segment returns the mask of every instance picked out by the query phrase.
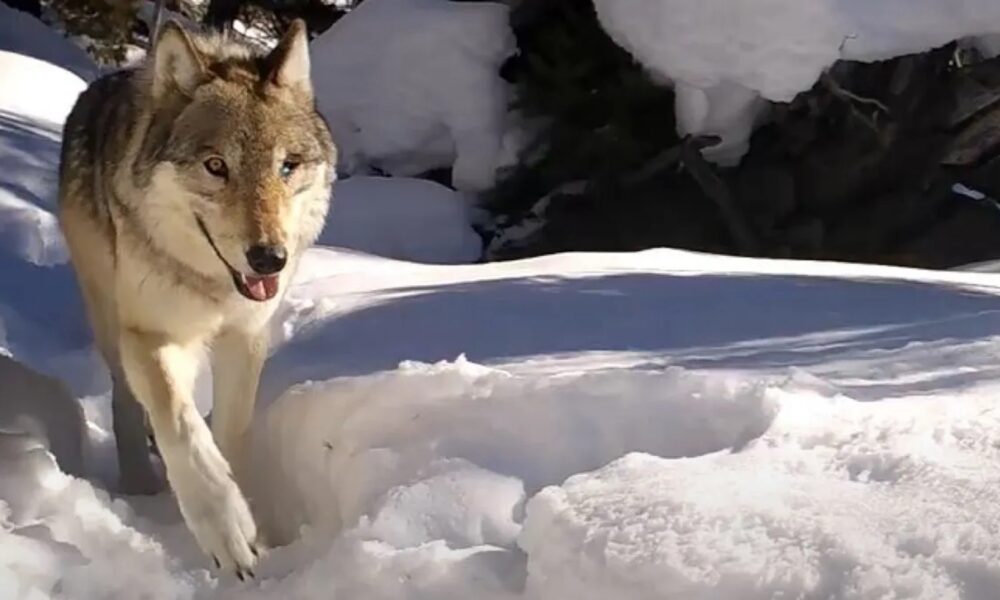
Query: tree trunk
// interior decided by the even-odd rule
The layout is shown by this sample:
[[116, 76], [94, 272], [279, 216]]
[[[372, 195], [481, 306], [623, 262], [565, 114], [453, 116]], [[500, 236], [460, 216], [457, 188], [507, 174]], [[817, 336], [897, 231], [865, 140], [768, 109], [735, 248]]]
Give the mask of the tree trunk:
[[151, 49], [154, 45], [158, 37], [159, 31], [162, 24], [165, 0], [156, 0], [154, 8], [154, 12], [149, 34], [149, 48]]

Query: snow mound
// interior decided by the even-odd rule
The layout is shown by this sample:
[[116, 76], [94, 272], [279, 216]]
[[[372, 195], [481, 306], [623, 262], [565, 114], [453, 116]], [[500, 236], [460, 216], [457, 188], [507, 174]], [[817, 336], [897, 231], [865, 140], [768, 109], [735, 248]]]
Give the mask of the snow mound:
[[[0, 93], [0, 164], [5, 165], [0, 171], [0, 261], [6, 255], [38, 265], [50, 265], [64, 263], [68, 257], [54, 212], [58, 186], [58, 165], [62, 123], [72, 108], [77, 96], [85, 89], [86, 83], [76, 75], [54, 65], [16, 53], [0, 51], [0, 78], [4, 83]], [[42, 89], [45, 93], [25, 94], [25, 89]]]
[[1000, 443], [1000, 414], [986, 397], [952, 398], [946, 409], [930, 398], [869, 404], [807, 392], [786, 390], [774, 394], [779, 413], [767, 434], [742, 451], [672, 461], [647, 455], [630, 455], [594, 473], [574, 476], [561, 486], [547, 488], [530, 501], [519, 545], [529, 554], [528, 592], [536, 597], [594, 599], [612, 597], [645, 598], [909, 598], [960, 599], [993, 597], [1000, 574], [1000, 516], [992, 492], [1000, 481], [994, 458], [981, 452]]
[[750, 132], [762, 106], [760, 98], [780, 102], [790, 101], [795, 95], [812, 87], [823, 71], [839, 59], [874, 61], [929, 50], [957, 39], [1000, 33], [1000, 4], [992, 0], [884, 0], [874, 3], [867, 0], [712, 0], [694, 3], [684, 0], [595, 0], [598, 17], [611, 37], [657, 75], [675, 84], [678, 94], [676, 109], [680, 133], [719, 133], [725, 140], [714, 156], [720, 162], [733, 163], [747, 150]]
[[339, 181], [335, 186], [332, 210], [318, 243], [322, 245], [342, 247], [400, 260], [443, 264], [476, 262], [482, 254], [482, 241], [470, 225], [469, 200], [463, 195], [435, 182], [419, 179], [356, 176]]
[[0, 280], [0, 347], [23, 363], [43, 373], [61, 376], [75, 392], [84, 392], [102, 384], [100, 367], [87, 350], [90, 340], [77, 287], [67, 262], [68, 254], [55, 214], [57, 199], [59, 158], [62, 122], [86, 84], [82, 79], [58, 66], [16, 53], [0, 51], [0, 166], [0, 270], [4, 275]]
[[59, 381], [36, 372], [28, 368], [9, 357], [0, 355], [0, 386], [3, 390], [3, 400], [0, 404], [0, 431], [7, 435], [23, 435], [50, 451], [58, 461], [60, 468], [65, 472], [77, 475], [83, 475], [84, 451], [84, 424], [83, 413], [78, 402]]
[[332, 533], [362, 522], [385, 541], [415, 545], [443, 538], [452, 546], [512, 545], [524, 496], [578, 472], [594, 469], [632, 450], [667, 456], [695, 455], [744, 444], [767, 429], [772, 414], [764, 388], [753, 381], [739, 381], [672, 370], [661, 373], [599, 373], [558, 377], [516, 376], [460, 360], [454, 363], [404, 364], [397, 371], [294, 388], [266, 411], [258, 435], [257, 461], [261, 464], [257, 507], [268, 515], [269, 530], [280, 539], [291, 539], [304, 524]]
[[114, 500], [87, 482], [62, 474], [50, 454], [26, 436], [0, 432], [0, 597], [13, 599], [86, 598], [177, 600], [191, 598], [197, 585], [208, 590], [208, 572], [204, 569], [184, 572], [159, 541], [136, 527], [142, 523], [123, 500]]
[[[40, 120], [55, 127], [60, 127], [72, 108], [78, 95], [86, 88], [87, 83], [79, 76], [64, 68], [18, 52], [0, 50], [0, 78], [5, 83], [0, 92], [0, 111]], [[44, 90], [44, 93], [25, 94], [24, 89]]]
[[[65, 69], [89, 82], [98, 76], [98, 68], [84, 50], [30, 14], [14, 9], [4, 4], [0, 4], [0, 51], [12, 52], [31, 57]], [[38, 94], [30, 97], [43, 102], [49, 100], [49, 94]], [[0, 77], [5, 82], [0, 94], [6, 90], [8, 95], [14, 88], [8, 85], [5, 78]]]
[[508, 9], [499, 3], [458, 3], [445, 0], [366, 0], [312, 43], [314, 83], [319, 107], [328, 120], [340, 153], [340, 169], [347, 173], [364, 173], [371, 169], [406, 176], [441, 167], [453, 167], [453, 184], [460, 190], [480, 190], [492, 186], [497, 168], [505, 162], [504, 137], [508, 97], [506, 85], [499, 75], [499, 66], [514, 50], [514, 41], [507, 22]]

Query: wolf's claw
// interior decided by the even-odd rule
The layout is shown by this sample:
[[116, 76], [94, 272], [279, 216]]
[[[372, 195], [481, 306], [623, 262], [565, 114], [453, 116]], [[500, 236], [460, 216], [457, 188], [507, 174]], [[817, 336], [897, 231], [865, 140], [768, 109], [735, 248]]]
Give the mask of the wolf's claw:
[[166, 445], [168, 473], [183, 516], [190, 530], [205, 553], [215, 559], [223, 570], [236, 572], [241, 578], [245, 570], [252, 568], [257, 559], [252, 550], [257, 540], [257, 529], [249, 507], [237, 484], [229, 476], [230, 468], [215, 445], [210, 433], [198, 413], [192, 409], [182, 415], [191, 434], [188, 447]]

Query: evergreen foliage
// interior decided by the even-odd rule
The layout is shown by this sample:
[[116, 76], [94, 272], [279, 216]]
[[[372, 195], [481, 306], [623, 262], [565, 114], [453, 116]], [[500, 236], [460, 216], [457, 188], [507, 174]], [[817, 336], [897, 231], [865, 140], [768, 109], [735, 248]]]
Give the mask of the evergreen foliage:
[[133, 31], [136, 25], [139, 6], [138, 0], [52, 0], [51, 8], [69, 35], [78, 36], [87, 39], [87, 49], [99, 62], [114, 64], [123, 61], [126, 55], [126, 45], [132, 41]]
[[586, 180], [584, 195], [604, 197], [638, 192], [630, 187], [643, 183], [626, 184], [623, 175], [638, 169], [652, 157], [678, 142], [673, 113], [673, 92], [669, 87], [655, 83], [630, 55], [612, 41], [599, 25], [590, 0], [535, 0], [523, 3], [513, 11], [511, 19], [520, 52], [504, 66], [502, 74], [515, 85], [516, 97], [512, 108], [529, 126], [533, 135], [518, 166], [507, 172], [487, 198], [488, 207], [499, 214], [516, 215], [558, 186], [573, 181]]

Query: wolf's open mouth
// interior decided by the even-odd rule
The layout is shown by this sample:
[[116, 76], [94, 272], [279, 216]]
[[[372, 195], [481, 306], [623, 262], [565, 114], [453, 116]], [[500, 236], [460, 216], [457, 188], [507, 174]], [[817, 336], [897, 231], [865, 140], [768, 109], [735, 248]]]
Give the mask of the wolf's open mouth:
[[279, 287], [279, 279], [277, 275], [259, 276], [253, 276], [245, 275], [231, 270], [231, 274], [237, 289], [243, 296], [249, 299], [262, 302], [274, 298], [277, 294]]
[[200, 217], [195, 214], [195, 219], [200, 230], [219, 259], [225, 265], [231, 276], [235, 287], [242, 296], [253, 301], [262, 302], [272, 299], [276, 296], [279, 288], [279, 278], [277, 274], [261, 276], [257, 275], [246, 275], [233, 268], [223, 256], [216, 245]]

